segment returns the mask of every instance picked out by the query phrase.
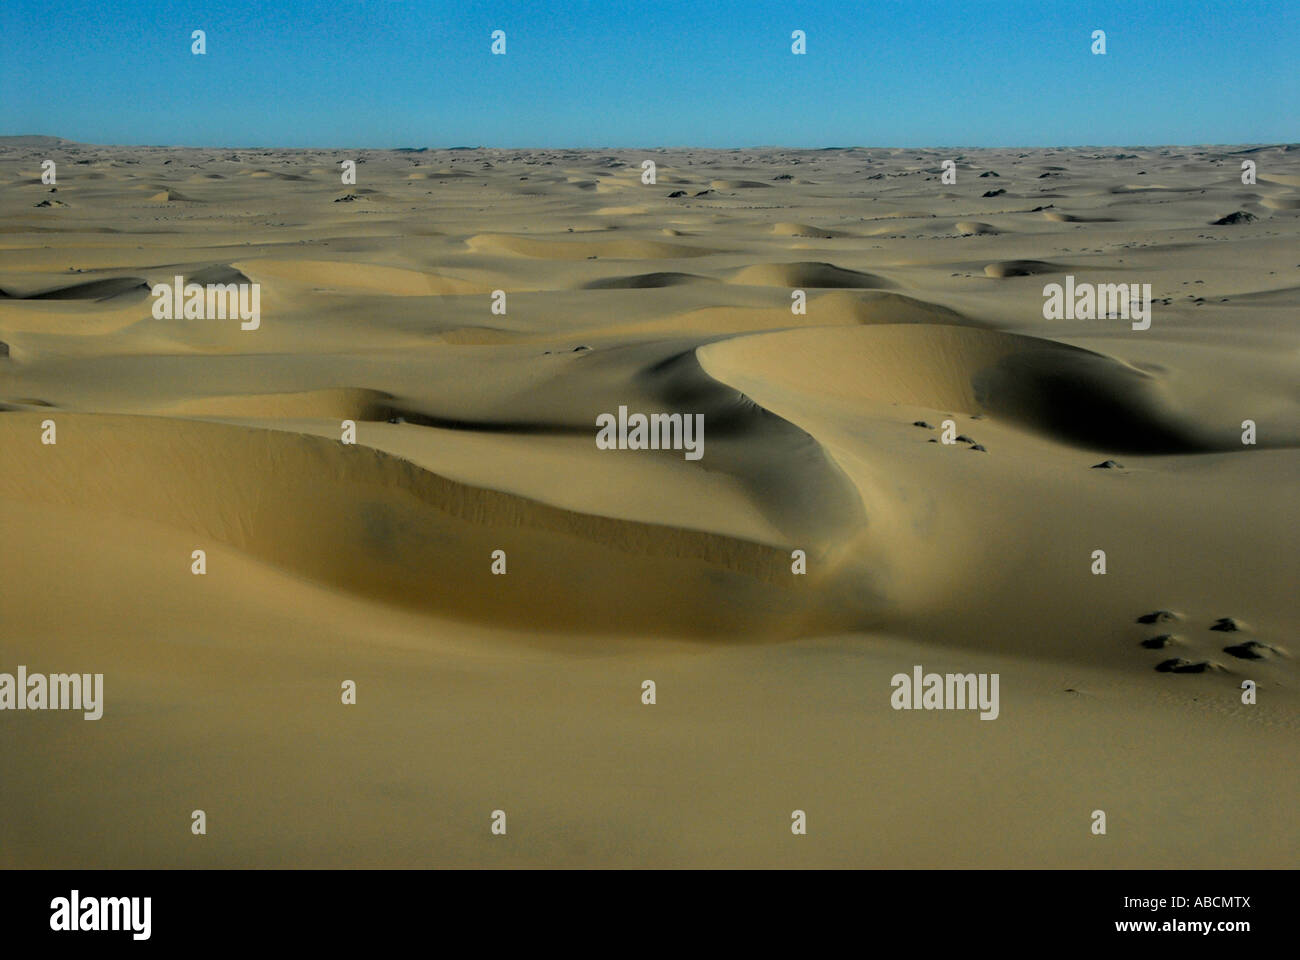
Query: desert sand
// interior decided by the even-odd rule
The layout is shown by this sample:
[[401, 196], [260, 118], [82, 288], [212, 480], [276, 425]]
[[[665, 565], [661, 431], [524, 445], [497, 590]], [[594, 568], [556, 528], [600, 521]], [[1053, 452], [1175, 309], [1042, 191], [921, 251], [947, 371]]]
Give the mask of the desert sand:
[[[62, 711], [0, 712], [0, 867], [618, 866], [691, 867], [1284, 867], [1300, 860], [1296, 585], [1300, 459], [1300, 148], [1289, 146], [963, 150], [227, 150], [96, 146], [35, 137], [0, 139], [0, 669], [104, 674], [103, 718]], [[598, 448], [596, 417], [619, 409], [704, 415], [704, 453]], [[999, 675], [1000, 712], [893, 709], [891, 678], [913, 670]], [[155, 318], [151, 286], [191, 280], [259, 285], [261, 320]], [[1150, 328], [1120, 318], [1044, 319], [1045, 283], [1151, 284]], [[41, 182], [44, 159], [57, 161], [57, 185]], [[356, 184], [341, 183], [342, 160], [356, 160]]]

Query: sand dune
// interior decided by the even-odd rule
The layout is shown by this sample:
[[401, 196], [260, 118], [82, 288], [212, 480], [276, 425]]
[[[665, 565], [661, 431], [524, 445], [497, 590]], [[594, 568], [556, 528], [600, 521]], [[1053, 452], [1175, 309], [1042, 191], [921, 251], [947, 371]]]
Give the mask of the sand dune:
[[709, 282], [709, 278], [687, 273], [671, 272], [656, 272], [652, 273], [605, 278], [588, 282], [584, 286], [589, 289], [637, 289], [656, 288], [693, 283]]
[[842, 268], [830, 263], [820, 262], [795, 262], [758, 264], [740, 269], [729, 278], [730, 283], [749, 285], [774, 286], [792, 288], [888, 288], [894, 286], [890, 281], [876, 274]]
[[1104, 355], [1039, 339], [967, 327], [915, 324], [798, 331], [736, 339], [701, 348], [706, 369], [716, 373], [740, 362], [748, 374], [774, 384], [797, 382], [805, 392], [819, 384], [834, 385], [826, 395], [840, 402], [854, 398], [1005, 418], [1048, 433], [1062, 441], [1088, 447], [1153, 454], [1179, 451], [1240, 450], [1240, 438], [1221, 436], [1215, 440], [1175, 414], [1156, 377]]
[[622, 239], [595, 241], [545, 240], [535, 238], [499, 235], [475, 235], [466, 240], [469, 248], [475, 252], [504, 253], [545, 259], [570, 260], [602, 258], [623, 259], [671, 259], [706, 256], [715, 251], [697, 247], [644, 240]]
[[1002, 232], [997, 228], [989, 224], [977, 221], [960, 221], [955, 224], [955, 230], [964, 235], [985, 235], [996, 234]]
[[254, 279], [264, 281], [284, 280], [310, 285], [317, 289], [394, 296], [437, 296], [490, 292], [491, 286], [436, 274], [358, 262], [255, 259], [233, 265]]
[[165, 405], [157, 410], [157, 414], [177, 417], [310, 418], [352, 419], [364, 421], [385, 420], [394, 415], [391, 396], [381, 391], [359, 388], [328, 388], [320, 390], [265, 394], [234, 394], [223, 396], [196, 397]]
[[1045, 219], [1052, 222], [1067, 223], [1087, 223], [1112, 222], [1111, 218], [1082, 216], [1070, 214], [1060, 211], [1051, 210], [1042, 212]]
[[149, 285], [144, 279], [137, 277], [116, 277], [98, 280], [81, 282], [25, 294], [0, 290], [0, 296], [10, 299], [33, 300], [85, 300], [102, 301], [133, 294], [148, 292]]
[[823, 239], [831, 239], [850, 235], [844, 232], [825, 229], [805, 224], [789, 222], [781, 222], [773, 225], [771, 231], [774, 235], [789, 237], [805, 237]]
[[1013, 260], [987, 264], [983, 269], [986, 276], [997, 278], [1004, 278], [1026, 276], [1044, 273], [1064, 273], [1068, 268], [1063, 265], [1037, 260]]
[[603, 207], [594, 211], [595, 215], [602, 216], [638, 216], [649, 212], [649, 208], [644, 206], [634, 205], [626, 205], [624, 206], [617, 206]]
[[[1299, 848], [1289, 797], [1296, 789], [1296, 472], [1300, 446], [1297, 230], [1300, 152], [1284, 146], [953, 150], [368, 150], [346, 186], [333, 151], [127, 148], [23, 138], [0, 141], [0, 568], [0, 650], [8, 666], [105, 672], [106, 718], [72, 735], [62, 716], [26, 717], [0, 740], [0, 866], [1085, 866], [1290, 866]], [[890, 678], [915, 666], [1002, 676], [1001, 716], [894, 712]], [[1136, 331], [1125, 319], [1044, 319], [1044, 285], [1069, 273], [1082, 282], [1151, 284], [1151, 327]], [[259, 285], [261, 324], [153, 317], [148, 285], [188, 282]], [[703, 451], [598, 447], [597, 418], [620, 411], [704, 417]], [[1097, 843], [1079, 814], [1105, 805], [1125, 842]], [[202, 805], [219, 829], [192, 844], [182, 813]], [[509, 845], [479, 827], [498, 806], [511, 810]], [[791, 845], [787, 816], [806, 807], [815, 829]], [[40, 182], [42, 158], [60, 150], [57, 190]], [[1240, 183], [1238, 153], [1258, 162], [1258, 184]], [[342, 680], [358, 682], [358, 705], [339, 705]], [[656, 706], [639, 702], [645, 679], [659, 683]], [[1258, 683], [1258, 704], [1241, 703], [1242, 681]], [[95, 789], [66, 790], [69, 770]], [[956, 158], [957, 183], [937, 179]]]
[[1262, 198], [1260, 202], [1264, 205], [1272, 209], [1281, 210], [1295, 210], [1300, 209], [1300, 197], [1291, 195], [1287, 196], [1272, 196]]
[[[35, 455], [7, 460], [0, 495], [12, 501], [62, 505], [147, 519], [191, 532], [198, 547], [215, 542], [344, 590], [447, 615], [515, 625], [586, 631], [632, 628], [687, 635], [781, 633], [793, 624], [819, 622], [804, 593], [790, 592], [785, 551], [705, 533], [571, 513], [482, 488], [467, 487], [372, 450], [276, 431], [253, 431], [224, 425], [62, 415], [65, 441], [52, 457], [19, 437], [37, 432], [38, 415], [14, 413], [1, 422], [7, 447], [24, 447]], [[491, 554], [503, 548], [515, 570], [506, 578], [491, 577]], [[675, 602], [665, 607], [644, 587], [653, 581], [672, 586]], [[852, 624], [855, 615], [832, 606], [822, 629]], [[555, 591], [554, 584], [572, 576], [592, 587], [582, 592]], [[133, 457], [104, 468], [110, 450], [129, 444]], [[87, 490], [73, 479], [99, 463], [95, 488]], [[567, 572], [542, 559], [562, 554]]]
[[152, 202], [185, 202], [189, 203], [198, 202], [195, 198], [176, 190], [168, 189], [164, 189], [151, 195], [148, 200]]

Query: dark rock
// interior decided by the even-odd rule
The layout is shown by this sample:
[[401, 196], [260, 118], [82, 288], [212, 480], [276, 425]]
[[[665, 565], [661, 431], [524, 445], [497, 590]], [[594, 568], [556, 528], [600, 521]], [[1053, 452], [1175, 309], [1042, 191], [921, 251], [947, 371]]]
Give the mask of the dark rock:
[[1177, 614], [1167, 610], [1159, 610], [1142, 615], [1137, 618], [1136, 622], [1146, 624], [1168, 622], [1174, 622], [1180, 619]]
[[1257, 219], [1254, 215], [1246, 211], [1239, 210], [1213, 221], [1211, 225], [1233, 225], [1252, 222]]
[[1264, 644], [1249, 640], [1238, 644], [1225, 647], [1224, 652], [1241, 659], [1257, 660], [1264, 659], [1265, 653], [1262, 651], [1271, 651], [1271, 648]]

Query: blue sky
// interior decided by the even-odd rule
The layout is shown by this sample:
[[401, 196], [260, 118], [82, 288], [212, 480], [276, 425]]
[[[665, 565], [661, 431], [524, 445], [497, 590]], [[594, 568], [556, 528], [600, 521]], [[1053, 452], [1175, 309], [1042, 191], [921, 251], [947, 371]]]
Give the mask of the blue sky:
[[[0, 0], [0, 134], [44, 133], [94, 143], [307, 147], [486, 146], [510, 147], [797, 146], [1011, 146], [1277, 142], [1300, 140], [1300, 4], [1293, 0], [1058, 2], [845, 0], [840, 2], [562, 0], [509, 3], [427, 0], [236, 0], [218, 3], [183, 0]], [[492, 30], [507, 31], [507, 55], [489, 54]], [[1090, 54], [1092, 30], [1107, 31], [1107, 55]], [[189, 52], [193, 29], [206, 30], [207, 55]], [[806, 31], [808, 55], [792, 55], [790, 34]]]

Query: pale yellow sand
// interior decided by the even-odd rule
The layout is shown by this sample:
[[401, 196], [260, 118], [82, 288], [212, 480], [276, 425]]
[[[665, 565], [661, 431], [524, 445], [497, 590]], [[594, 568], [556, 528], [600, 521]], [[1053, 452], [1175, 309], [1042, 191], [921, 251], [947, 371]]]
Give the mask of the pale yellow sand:
[[[1300, 152], [1288, 147], [963, 152], [955, 186], [938, 182], [941, 151], [226, 151], [95, 147], [26, 140], [0, 146], [0, 672], [103, 672], [104, 718], [57, 712], [0, 713], [0, 866], [1294, 866], [1300, 708], [1295, 660], [1300, 383]], [[146, 286], [180, 275], [239, 277], [261, 284], [261, 322], [154, 319]], [[1069, 273], [1080, 281], [1150, 283], [1156, 301], [1149, 331], [1115, 320], [1043, 320], [1043, 286]], [[705, 456], [596, 449], [595, 417], [618, 408], [705, 414]], [[892, 675], [925, 671], [1000, 674], [1000, 715], [890, 709]], [[988, 449], [929, 443], [943, 420]], [[1173, 656], [1212, 664], [1204, 674], [1156, 672]], [[1269, 646], [1259, 661], [1224, 652], [1245, 639]], [[338, 160], [361, 158], [356, 186], [338, 182]], [[58, 161], [58, 193], [38, 181], [44, 157]], [[1259, 184], [1240, 184], [1241, 158], [1257, 160]], [[1180, 614], [1174, 624], [1135, 623], [1159, 608]], [[193, 809], [207, 811], [208, 835], [190, 835]], [[341, 420], [357, 421], [357, 444], [339, 443]], [[1242, 420], [1257, 422], [1258, 445], [1240, 444]], [[192, 550], [207, 551], [207, 575], [190, 574]], [[657, 159], [658, 184], [639, 182], [645, 158]], [[807, 811], [808, 835], [790, 834], [794, 809]], [[507, 836], [488, 831], [495, 809], [507, 811]], [[793, 550], [808, 553], [808, 575], [790, 573]], [[357, 682], [357, 705], [340, 704], [342, 681]], [[792, 289], [806, 289], [807, 313], [791, 314]], [[1090, 573], [1094, 549], [1107, 551], [1107, 575]], [[1162, 632], [1177, 638], [1162, 651], [1139, 643]], [[642, 681], [657, 682], [657, 704], [641, 704]], [[1258, 704], [1240, 702], [1245, 679], [1258, 683]], [[58, 444], [39, 442], [46, 419], [57, 422]], [[496, 549], [509, 556], [506, 576], [489, 571]], [[1109, 818], [1105, 837], [1089, 830], [1096, 809]], [[1238, 209], [1254, 222], [1211, 226]], [[1243, 631], [1208, 630], [1229, 615]]]

